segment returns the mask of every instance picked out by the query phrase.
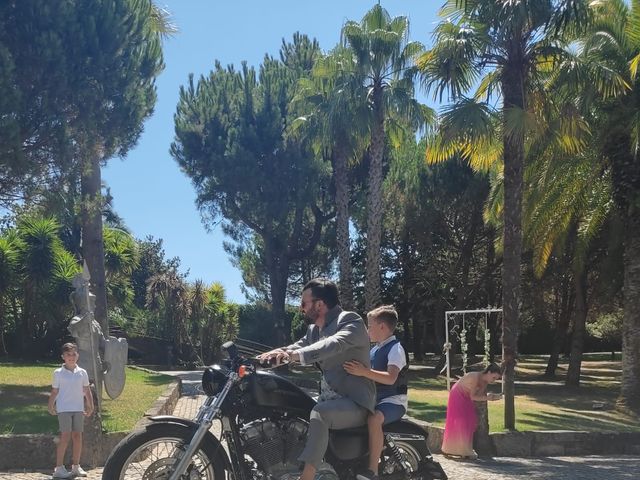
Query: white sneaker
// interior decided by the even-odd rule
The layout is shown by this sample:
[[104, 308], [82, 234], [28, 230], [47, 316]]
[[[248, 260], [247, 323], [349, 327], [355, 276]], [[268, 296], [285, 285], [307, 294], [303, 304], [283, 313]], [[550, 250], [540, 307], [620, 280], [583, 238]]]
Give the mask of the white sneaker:
[[73, 474], [66, 469], [65, 466], [57, 466], [54, 471], [53, 476], [53, 478], [67, 479], [73, 477]]
[[72, 468], [71, 473], [73, 476], [82, 477], [87, 477], [87, 472], [83, 470], [81, 466], [79, 465], [73, 465]]

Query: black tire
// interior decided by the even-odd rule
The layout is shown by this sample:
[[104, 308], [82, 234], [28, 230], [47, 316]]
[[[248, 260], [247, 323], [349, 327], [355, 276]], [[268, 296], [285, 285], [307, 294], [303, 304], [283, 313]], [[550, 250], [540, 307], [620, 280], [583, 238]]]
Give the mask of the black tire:
[[[158, 480], [168, 478], [169, 468], [175, 464], [175, 458], [170, 453], [169, 446], [175, 447], [187, 443], [194, 433], [193, 428], [177, 424], [165, 423], [167, 424], [152, 424], [144, 430], [132, 433], [120, 442], [109, 456], [102, 474], [102, 480]], [[194, 455], [193, 469], [189, 478], [193, 479], [214, 480], [225, 480], [225, 454], [221, 447], [205, 440]], [[156, 460], [151, 459], [160, 451], [166, 451], [166, 457], [158, 456]]]
[[[394, 442], [396, 447], [400, 453], [404, 466], [408, 468], [411, 472], [418, 470], [423, 458], [418, 445], [400, 440]], [[389, 447], [384, 450], [383, 454], [389, 465], [393, 467], [394, 472], [398, 471], [402, 471], [403, 466], [399, 464]]]

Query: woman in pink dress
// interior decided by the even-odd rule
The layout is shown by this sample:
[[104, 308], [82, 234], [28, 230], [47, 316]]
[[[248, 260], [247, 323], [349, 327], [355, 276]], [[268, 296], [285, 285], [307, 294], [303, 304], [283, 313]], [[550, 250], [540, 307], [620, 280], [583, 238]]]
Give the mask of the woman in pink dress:
[[502, 398], [502, 394], [486, 393], [487, 385], [492, 383], [501, 378], [502, 370], [498, 365], [491, 363], [483, 372], [472, 372], [465, 375], [459, 380], [450, 391], [447, 408], [446, 421], [443, 443], [441, 448], [442, 454], [476, 459], [477, 455], [473, 448], [473, 437], [477, 424], [474, 401], [487, 401], [498, 400]]

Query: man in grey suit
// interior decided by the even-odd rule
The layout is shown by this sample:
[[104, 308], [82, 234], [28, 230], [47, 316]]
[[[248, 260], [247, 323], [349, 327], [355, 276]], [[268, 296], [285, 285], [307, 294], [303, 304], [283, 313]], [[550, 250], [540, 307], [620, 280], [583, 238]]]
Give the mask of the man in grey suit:
[[312, 480], [323, 458], [327, 448], [330, 429], [343, 429], [364, 425], [369, 412], [373, 412], [375, 405], [375, 385], [371, 380], [349, 374], [343, 367], [345, 361], [355, 360], [370, 368], [369, 339], [364, 321], [357, 313], [343, 311], [339, 304], [337, 284], [329, 280], [318, 278], [310, 281], [303, 287], [301, 309], [309, 326], [303, 338], [291, 345], [273, 350], [259, 356], [263, 361], [275, 358], [277, 362], [288, 361], [296, 361], [304, 365], [315, 364], [322, 370], [321, 390], [317, 406], [311, 411], [307, 443], [299, 458], [305, 464], [300, 480]]

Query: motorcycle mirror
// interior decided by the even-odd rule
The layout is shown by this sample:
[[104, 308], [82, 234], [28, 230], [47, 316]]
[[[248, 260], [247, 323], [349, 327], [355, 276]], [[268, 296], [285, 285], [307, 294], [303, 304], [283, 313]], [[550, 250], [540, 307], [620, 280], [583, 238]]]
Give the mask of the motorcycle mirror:
[[238, 350], [234, 343], [232, 341], [228, 341], [223, 344], [222, 347], [227, 354], [231, 360], [235, 360], [238, 355]]

